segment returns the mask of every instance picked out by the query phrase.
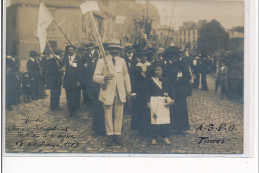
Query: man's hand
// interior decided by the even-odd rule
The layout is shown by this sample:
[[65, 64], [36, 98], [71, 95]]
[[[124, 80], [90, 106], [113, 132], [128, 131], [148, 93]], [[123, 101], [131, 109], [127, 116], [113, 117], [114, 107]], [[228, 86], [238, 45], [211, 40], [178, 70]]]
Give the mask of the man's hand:
[[105, 83], [106, 82], [112, 79], [114, 76], [113, 74], [107, 74], [104, 78]]
[[148, 101], [147, 106], [149, 109], [150, 107], [150, 103]]
[[77, 82], [77, 87], [81, 86], [80, 85], [80, 82]]
[[131, 98], [131, 92], [127, 92], [127, 98]]
[[82, 66], [85, 68], [87, 68], [88, 64], [86, 63]]

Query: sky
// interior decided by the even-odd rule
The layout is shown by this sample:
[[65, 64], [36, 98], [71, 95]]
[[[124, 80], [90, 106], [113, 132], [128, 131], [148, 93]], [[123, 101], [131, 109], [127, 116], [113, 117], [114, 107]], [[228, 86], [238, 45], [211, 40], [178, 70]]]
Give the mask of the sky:
[[[162, 25], [169, 25], [171, 16], [173, 10], [173, 15], [171, 25], [173, 25], [175, 30], [179, 29], [183, 22], [192, 21], [199, 22], [197, 21], [206, 19], [209, 23], [213, 18], [220, 22], [222, 26], [228, 29], [232, 28], [234, 26], [244, 26], [244, 2], [240, 0], [235, 1], [227, 0], [226, 1], [220, 0], [217, 1], [215, 0], [161, 0], [149, 0], [152, 4], [156, 6], [159, 11], [160, 16]], [[146, 0], [136, 0], [137, 3], [146, 3]]]
[[[173, 15], [171, 23], [174, 27], [175, 31], [179, 29], [183, 22], [192, 21], [197, 22], [200, 20], [207, 20], [209, 23], [213, 19], [218, 20], [224, 28], [229, 29], [235, 26], [244, 26], [244, 4], [243, 0], [149, 0], [149, 2], [156, 6], [159, 12], [161, 20], [161, 25], [169, 25], [171, 17], [173, 10]], [[146, 0], [136, 0], [136, 2], [142, 4], [146, 3]], [[7, 6], [10, 2], [10, 0], [6, 0]]]

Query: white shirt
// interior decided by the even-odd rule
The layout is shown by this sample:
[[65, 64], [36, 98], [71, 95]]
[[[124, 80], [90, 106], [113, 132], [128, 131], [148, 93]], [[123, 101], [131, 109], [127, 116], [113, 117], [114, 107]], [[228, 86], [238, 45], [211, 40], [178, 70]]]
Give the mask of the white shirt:
[[69, 58], [69, 62], [70, 66], [71, 66], [75, 58], [75, 55], [67, 57]]

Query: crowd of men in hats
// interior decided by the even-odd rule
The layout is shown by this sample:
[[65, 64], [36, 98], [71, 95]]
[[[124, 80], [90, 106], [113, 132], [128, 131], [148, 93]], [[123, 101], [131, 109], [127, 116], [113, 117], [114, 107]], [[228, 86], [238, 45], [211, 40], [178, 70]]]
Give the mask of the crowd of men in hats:
[[[123, 47], [117, 43], [104, 43], [105, 57], [102, 57], [99, 46], [92, 43], [84, 44], [77, 48], [72, 45], [66, 46], [65, 51], [54, 51], [46, 50], [41, 56], [35, 51], [31, 51], [27, 64], [27, 72], [20, 73], [15, 61], [11, 56], [7, 56], [6, 65], [7, 69], [6, 78], [6, 103], [7, 109], [12, 110], [11, 105], [18, 103], [20, 95], [24, 94], [24, 101], [29, 102], [32, 100], [42, 99], [46, 98], [45, 89], [50, 89], [50, 110], [55, 111], [61, 110], [60, 105], [60, 97], [62, 90], [62, 85], [65, 90], [67, 102], [67, 107], [70, 117], [77, 118], [80, 105], [87, 105], [93, 114], [92, 130], [106, 134], [107, 138], [107, 145], [110, 146], [114, 144], [122, 145], [123, 143], [121, 136], [123, 116], [127, 111], [131, 116], [131, 129], [138, 131], [140, 135], [151, 137], [151, 143], [156, 144], [160, 135], [168, 146], [171, 142], [168, 138], [172, 129], [181, 135], [190, 129], [188, 116], [187, 97], [192, 95], [192, 88], [197, 89], [199, 85], [201, 74], [202, 82], [202, 90], [206, 91], [208, 90], [206, 78], [208, 71], [209, 58], [198, 57], [188, 57], [184, 51], [180, 51], [177, 47], [171, 46], [165, 50], [163, 48], [155, 49], [146, 44], [142, 39], [134, 45], [127, 43]], [[194, 81], [191, 86], [192, 78]], [[222, 84], [220, 81], [218, 85]]]

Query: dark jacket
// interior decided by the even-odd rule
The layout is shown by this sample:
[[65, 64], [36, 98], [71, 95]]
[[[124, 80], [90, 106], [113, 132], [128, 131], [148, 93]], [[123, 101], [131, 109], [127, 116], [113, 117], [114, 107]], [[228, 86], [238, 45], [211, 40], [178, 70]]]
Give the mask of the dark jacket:
[[81, 77], [82, 63], [81, 59], [79, 55], [76, 55], [73, 61], [73, 64], [75, 65], [70, 65], [69, 61], [68, 56], [65, 56], [63, 62], [63, 66], [64, 64], [66, 71], [65, 69], [65, 74], [64, 78], [63, 87], [66, 89], [73, 89], [77, 88], [77, 82], [81, 82]]
[[61, 67], [62, 69], [61, 62], [56, 58], [58, 57], [54, 57], [50, 59], [47, 67], [48, 78], [49, 80], [49, 85], [50, 89], [55, 89], [59, 88], [62, 84], [62, 76]]
[[166, 78], [162, 77], [163, 78], [160, 78], [161, 83], [162, 81], [162, 89], [157, 86], [153, 80], [152, 78], [149, 78], [147, 82], [148, 82], [147, 95], [146, 93], [147, 99], [146, 97], [146, 102], [149, 102], [150, 101], [150, 97], [153, 96], [165, 96], [165, 93], [168, 93], [168, 96], [172, 98], [172, 99], [175, 98], [174, 94], [174, 90], [172, 90], [172, 88], [170, 86], [169, 82]]
[[[186, 92], [188, 92], [184, 90], [188, 89], [192, 89], [190, 87], [191, 74], [190, 73], [188, 64], [182, 61], [177, 62], [179, 63], [175, 63], [171, 64], [167, 67], [168, 79], [171, 83], [174, 88], [175, 92], [175, 96], [186, 96]], [[180, 74], [178, 77], [178, 73], [180, 73]]]
[[27, 68], [29, 76], [30, 79], [36, 81], [40, 82], [41, 80], [41, 69], [40, 64], [38, 60], [34, 59], [34, 61], [30, 58], [27, 63]]

